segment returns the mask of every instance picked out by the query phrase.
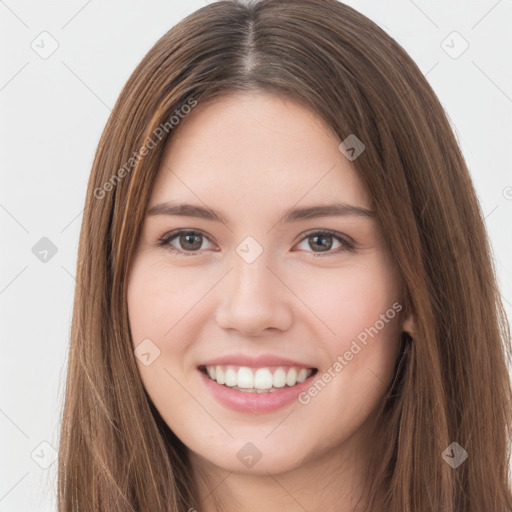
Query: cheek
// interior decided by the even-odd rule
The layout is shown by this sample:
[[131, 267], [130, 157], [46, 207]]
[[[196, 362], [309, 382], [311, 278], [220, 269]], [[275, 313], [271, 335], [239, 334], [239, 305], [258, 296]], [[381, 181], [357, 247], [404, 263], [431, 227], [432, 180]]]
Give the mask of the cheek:
[[[153, 261], [149, 258], [134, 261], [130, 275], [127, 294], [128, 311], [134, 346], [144, 338], [153, 337], [161, 342], [172, 339], [175, 332], [179, 330], [180, 322], [186, 319], [188, 314], [208, 289], [208, 280], [202, 280], [192, 271], [171, 271], [163, 260]], [[170, 346], [177, 346], [173, 343], [161, 348], [168, 350]]]
[[[316, 282], [315, 288], [304, 281], [302, 293], [307, 294], [309, 304], [314, 304], [319, 317], [329, 328], [319, 340], [326, 355], [324, 366], [319, 369], [318, 377], [300, 400], [313, 416], [321, 414], [329, 418], [333, 425], [342, 425], [349, 431], [358, 427], [369, 415], [385, 392], [392, 378], [400, 334], [400, 312], [402, 308], [398, 291], [398, 276], [383, 263], [341, 270], [335, 280], [330, 277]], [[334, 437], [339, 435], [332, 431]]]
[[[197, 336], [197, 331], [201, 329], [201, 322], [196, 320], [202, 306], [201, 298], [213, 287], [218, 277], [205, 272], [204, 277], [195, 268], [171, 268], [165, 259], [145, 255], [134, 260], [128, 281], [127, 299], [129, 320], [133, 347], [139, 372], [145, 387], [157, 408], [164, 416], [166, 410], [185, 407], [190, 399], [180, 384], [191, 376], [190, 351]], [[146, 365], [143, 357], [139, 359], [138, 354], [149, 353], [151, 354], [150, 364]]]
[[[369, 264], [342, 268], [322, 274], [316, 273], [310, 277], [302, 277], [297, 294], [315, 315], [324, 335], [323, 340], [327, 344], [331, 356], [337, 355], [342, 351], [347, 350], [350, 345], [350, 341], [373, 326], [378, 322], [377, 327], [379, 331], [385, 331], [387, 335], [394, 327], [397, 322], [392, 320], [399, 316], [397, 308], [393, 309], [393, 304], [399, 300], [398, 287], [398, 276], [383, 262], [376, 261]], [[391, 309], [383, 325], [380, 318]]]
[[[128, 311], [132, 340], [137, 366], [145, 388], [154, 404], [164, 418], [167, 411], [188, 406], [189, 397], [180, 384], [184, 379], [183, 362], [188, 346], [188, 339], [183, 328], [187, 326], [188, 312], [201, 295], [199, 288], [185, 272], [170, 272], [168, 267], [161, 259], [155, 260], [147, 256], [134, 259], [128, 280], [127, 299]], [[150, 353], [146, 360], [143, 355]]]

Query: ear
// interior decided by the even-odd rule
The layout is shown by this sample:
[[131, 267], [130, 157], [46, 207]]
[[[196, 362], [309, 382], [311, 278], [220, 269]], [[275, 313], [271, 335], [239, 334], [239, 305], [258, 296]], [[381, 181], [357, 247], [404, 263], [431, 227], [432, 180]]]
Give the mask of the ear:
[[411, 314], [403, 321], [402, 326], [402, 330], [406, 332], [412, 337], [414, 337], [414, 333], [417, 332], [417, 328], [415, 320], [412, 314]]

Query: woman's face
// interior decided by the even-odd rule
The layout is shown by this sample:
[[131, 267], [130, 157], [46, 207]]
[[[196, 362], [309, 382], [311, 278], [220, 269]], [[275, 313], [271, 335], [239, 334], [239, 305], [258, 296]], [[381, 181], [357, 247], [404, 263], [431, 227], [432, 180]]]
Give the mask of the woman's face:
[[[344, 453], [360, 457], [369, 447], [362, 437], [392, 378], [402, 323], [398, 277], [375, 219], [368, 212], [373, 207], [353, 164], [338, 148], [340, 141], [317, 115], [295, 102], [271, 95], [238, 93], [199, 106], [185, 120], [166, 150], [153, 191], [129, 278], [128, 303], [133, 346], [144, 386], [163, 419], [199, 461], [232, 471], [276, 474]], [[332, 212], [316, 210], [332, 205]]]

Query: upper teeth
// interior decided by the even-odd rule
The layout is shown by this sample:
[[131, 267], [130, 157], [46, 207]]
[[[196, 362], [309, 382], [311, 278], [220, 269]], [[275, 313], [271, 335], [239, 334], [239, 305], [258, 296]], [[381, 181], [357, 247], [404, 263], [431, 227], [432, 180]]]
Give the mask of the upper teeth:
[[257, 368], [230, 366], [206, 366], [206, 370], [210, 378], [218, 383], [231, 387], [236, 387], [245, 389], [264, 390], [269, 390], [272, 388], [280, 388], [286, 385], [293, 386], [306, 380], [311, 374], [313, 370], [311, 369], [295, 367]]

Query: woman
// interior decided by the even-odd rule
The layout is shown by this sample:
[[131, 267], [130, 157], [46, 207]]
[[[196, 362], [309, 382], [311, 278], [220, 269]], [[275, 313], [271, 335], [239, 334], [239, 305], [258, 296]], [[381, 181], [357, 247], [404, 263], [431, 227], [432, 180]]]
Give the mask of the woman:
[[500, 299], [482, 216], [466, 165], [440, 103], [418, 68], [395, 41], [361, 14], [335, 0], [264, 0], [256, 2], [219, 1], [198, 10], [163, 36], [142, 60], [123, 90], [101, 138], [90, 177], [80, 241], [71, 346], [59, 462], [59, 511], [86, 510], [180, 511], [255, 510], [426, 511], [512, 510], [508, 471], [511, 387], [505, 359], [510, 352], [509, 328]]

